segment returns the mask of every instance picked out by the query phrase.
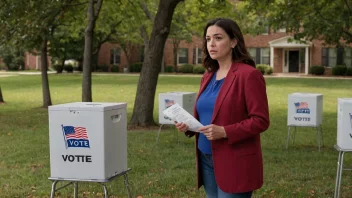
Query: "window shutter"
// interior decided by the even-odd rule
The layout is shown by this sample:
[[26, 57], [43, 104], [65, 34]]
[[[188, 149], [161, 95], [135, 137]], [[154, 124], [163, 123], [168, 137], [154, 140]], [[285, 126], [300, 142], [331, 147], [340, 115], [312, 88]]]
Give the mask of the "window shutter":
[[256, 61], [255, 59], [256, 64], [261, 64], [261, 48], [256, 48]]
[[336, 56], [337, 60], [336, 65], [343, 65], [344, 63], [343, 56], [344, 52], [344, 48], [342, 47], [338, 47], [337, 50], [337, 58]]
[[324, 66], [328, 66], [329, 62], [328, 64], [329, 51], [328, 48], [322, 48], [322, 65]]

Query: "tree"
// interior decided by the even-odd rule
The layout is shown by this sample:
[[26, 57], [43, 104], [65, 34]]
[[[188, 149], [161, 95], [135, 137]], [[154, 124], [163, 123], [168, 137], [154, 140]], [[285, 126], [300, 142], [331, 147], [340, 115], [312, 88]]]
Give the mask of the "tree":
[[88, 22], [85, 32], [85, 38], [83, 66], [83, 70], [82, 91], [82, 101], [85, 102], [92, 102], [91, 82], [92, 58], [93, 35], [96, 22], [97, 19], [103, 2], [103, 0], [89, 0], [87, 12], [87, 16]]
[[47, 72], [48, 68], [48, 59], [47, 55], [48, 47], [48, 43], [56, 27], [60, 25], [60, 19], [68, 8], [70, 7], [75, 0], [61, 0], [63, 1], [45, 0], [30, 1], [22, 0], [14, 0], [10, 1], [2, 1], [0, 12], [0, 46], [5, 44], [23, 47], [29, 51], [34, 50], [39, 51], [41, 56], [41, 72], [43, 96], [43, 107], [46, 108], [52, 104], [51, 99]]
[[161, 63], [165, 42], [169, 33], [173, 14], [176, 7], [178, 3], [183, 0], [160, 0], [157, 13], [154, 20], [153, 27], [150, 39], [145, 50], [145, 57], [142, 68], [138, 84], [136, 97], [132, 116], [130, 124], [132, 126], [145, 126], [156, 125], [153, 118], [154, 98], [156, 89], [156, 85], [158, 80], [158, 75], [161, 69]]
[[0, 103], [5, 103], [4, 99], [3, 98], [1, 87], [0, 85]]
[[313, 0], [297, 0], [293, 1], [271, 0], [262, 1], [260, 0], [248, 0], [248, 7], [249, 11], [265, 17], [268, 21], [272, 29], [286, 28], [286, 31], [294, 34], [295, 39], [301, 39], [303, 38], [307, 40], [319, 39], [324, 40], [326, 44], [334, 44], [339, 45], [341, 39], [348, 43], [352, 43], [352, 27], [351, 29], [352, 21], [352, 2], [345, 0], [321, 0], [317, 1]]

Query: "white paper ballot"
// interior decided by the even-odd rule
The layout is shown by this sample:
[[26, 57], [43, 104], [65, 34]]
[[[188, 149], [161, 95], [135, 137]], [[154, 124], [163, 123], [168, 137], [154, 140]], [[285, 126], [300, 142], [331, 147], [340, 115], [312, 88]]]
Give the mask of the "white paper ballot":
[[189, 130], [195, 132], [199, 132], [198, 129], [203, 126], [201, 123], [190, 114], [177, 103], [174, 104], [163, 111], [163, 115], [164, 114], [172, 120], [174, 121], [181, 122], [182, 122], [188, 125], [189, 127], [188, 131]]

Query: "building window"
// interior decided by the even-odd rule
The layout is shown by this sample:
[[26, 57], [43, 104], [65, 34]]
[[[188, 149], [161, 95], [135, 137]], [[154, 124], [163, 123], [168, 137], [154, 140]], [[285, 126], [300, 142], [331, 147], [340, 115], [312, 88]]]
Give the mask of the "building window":
[[248, 48], [248, 51], [250, 55], [257, 65], [258, 64], [265, 64], [270, 65], [270, 48]]
[[265, 64], [269, 65], [270, 63], [270, 48], [261, 48], [261, 64]]
[[322, 65], [330, 67], [332, 67], [336, 66], [337, 60], [337, 49], [335, 48], [323, 48], [322, 51]]
[[255, 62], [256, 59], [256, 48], [248, 48], [248, 51], [251, 57]]
[[345, 48], [344, 51], [344, 62], [347, 67], [352, 67], [352, 48]]
[[110, 52], [110, 64], [114, 65], [119, 64], [120, 64], [121, 59], [120, 50], [121, 49], [113, 48], [115, 49], [111, 49]]
[[188, 62], [188, 48], [179, 48], [178, 53], [178, 64], [187, 64]]

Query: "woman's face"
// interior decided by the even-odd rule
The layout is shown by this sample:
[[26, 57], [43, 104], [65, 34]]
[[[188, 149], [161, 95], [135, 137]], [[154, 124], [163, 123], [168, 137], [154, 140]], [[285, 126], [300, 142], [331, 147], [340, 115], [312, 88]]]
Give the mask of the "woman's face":
[[206, 35], [207, 49], [209, 54], [212, 59], [220, 61], [230, 59], [232, 59], [232, 48], [236, 46], [237, 41], [235, 39], [231, 40], [227, 34], [221, 27], [214, 25], [208, 27]]

